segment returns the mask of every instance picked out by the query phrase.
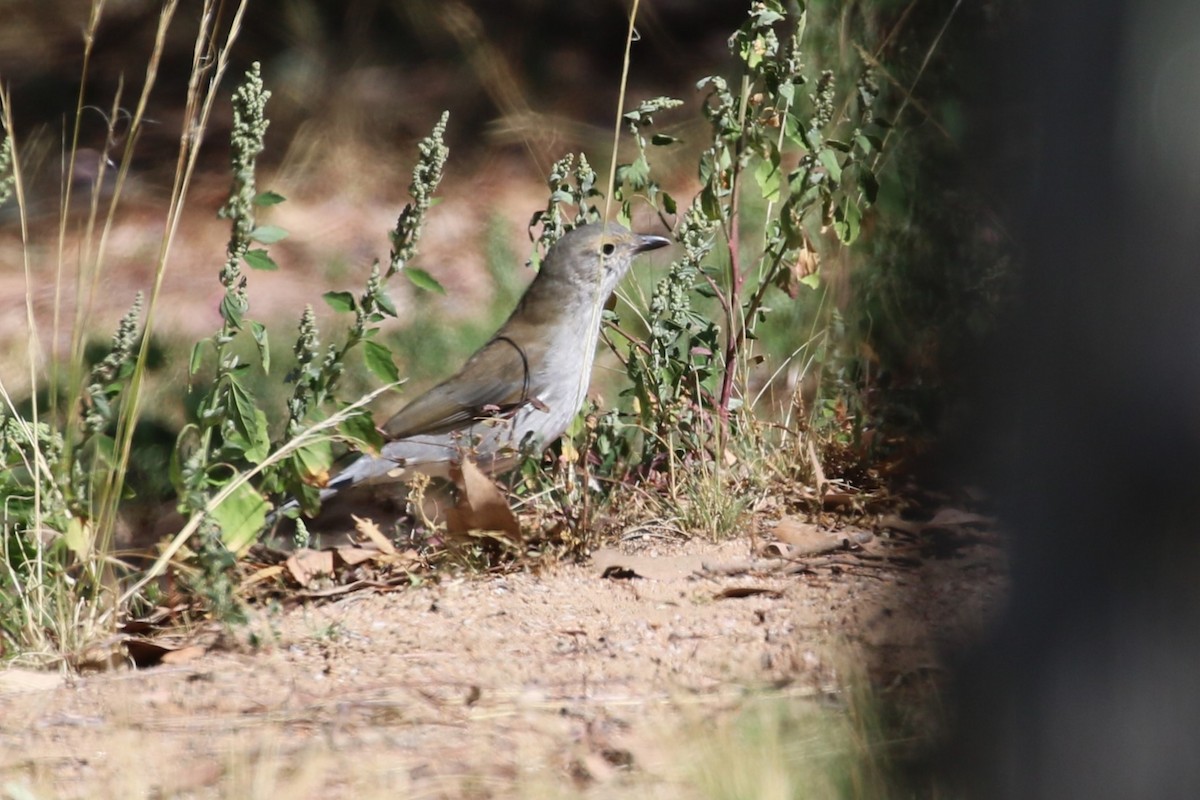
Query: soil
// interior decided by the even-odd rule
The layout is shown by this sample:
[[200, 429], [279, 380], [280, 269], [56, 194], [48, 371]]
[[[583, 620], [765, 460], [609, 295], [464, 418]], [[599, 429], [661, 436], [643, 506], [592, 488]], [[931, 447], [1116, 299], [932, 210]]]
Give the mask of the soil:
[[356, 591], [335, 601], [257, 610], [249, 625], [224, 634], [215, 646], [180, 650], [183, 662], [139, 670], [128, 668], [66, 679], [34, 673], [0, 673], [0, 785], [29, 788], [35, 797], [512, 797], [539, 796], [698, 796], [691, 778], [704, 751], [695, 740], [756, 698], [846, 709], [855, 686], [865, 683], [884, 704], [899, 710], [902, 728], [928, 738], [936, 730], [945, 656], [979, 637], [1005, 595], [1005, 563], [996, 535], [962, 526], [925, 530], [915, 527], [878, 536], [857, 551], [842, 550], [789, 563], [754, 557], [748, 534], [725, 542], [633, 537], [586, 563], [554, 565], [538, 574], [468, 575], [385, 591]]

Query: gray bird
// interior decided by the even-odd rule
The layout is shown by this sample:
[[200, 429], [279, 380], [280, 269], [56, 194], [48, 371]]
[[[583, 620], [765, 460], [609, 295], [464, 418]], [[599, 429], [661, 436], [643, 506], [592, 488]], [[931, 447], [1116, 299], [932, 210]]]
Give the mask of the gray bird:
[[379, 456], [363, 455], [334, 477], [321, 492], [322, 501], [344, 488], [362, 484], [407, 480], [416, 472], [443, 477], [468, 452], [485, 472], [501, 472], [516, 465], [523, 453], [537, 453], [561, 436], [584, 402], [598, 339], [602, 308], [638, 254], [671, 244], [662, 236], [634, 234], [620, 224], [586, 224], [567, 233], [551, 247], [539, 271], [511, 315], [492, 338], [469, 358], [457, 373], [413, 400], [382, 426], [388, 440]]

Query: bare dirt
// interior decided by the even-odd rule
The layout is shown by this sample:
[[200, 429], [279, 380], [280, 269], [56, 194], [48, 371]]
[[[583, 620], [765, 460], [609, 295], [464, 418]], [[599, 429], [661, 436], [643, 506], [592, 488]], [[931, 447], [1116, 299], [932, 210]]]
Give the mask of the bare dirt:
[[751, 553], [749, 535], [720, 543], [636, 537], [598, 559], [627, 563], [650, 578], [590, 563], [555, 566], [541, 573], [458, 577], [385, 592], [356, 592], [334, 602], [256, 611], [250, 625], [227, 634], [219, 646], [185, 663], [59, 679], [11, 673], [0, 687], [0, 786], [28, 788], [34, 797], [366, 797], [702, 796], [695, 780], [705, 734], [756, 698], [782, 704], [817, 703], [844, 709], [854, 685], [864, 683], [907, 718], [900, 725], [928, 735], [937, 728], [936, 695], [943, 678], [943, 655], [977, 638], [1004, 598], [1005, 570], [1000, 544], [992, 533], [956, 528], [894, 533], [868, 543], [860, 552], [840, 551], [797, 561], [789, 575]]

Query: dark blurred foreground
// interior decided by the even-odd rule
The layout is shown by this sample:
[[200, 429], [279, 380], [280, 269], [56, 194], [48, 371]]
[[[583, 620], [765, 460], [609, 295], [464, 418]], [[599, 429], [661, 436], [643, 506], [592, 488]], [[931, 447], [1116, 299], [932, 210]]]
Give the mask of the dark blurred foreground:
[[1102, 3], [1060, 0], [1037, 5], [1011, 52], [995, 55], [992, 78], [1030, 108], [997, 145], [1034, 141], [1016, 198], [1026, 270], [1022, 298], [993, 366], [986, 447], [1000, 456], [1004, 517], [1014, 533], [1012, 609], [1002, 632], [962, 672], [957, 744], [946, 760], [974, 798], [1200, 798], [1200, 404], [1200, 162], [1200, 8], [1190, 1]]

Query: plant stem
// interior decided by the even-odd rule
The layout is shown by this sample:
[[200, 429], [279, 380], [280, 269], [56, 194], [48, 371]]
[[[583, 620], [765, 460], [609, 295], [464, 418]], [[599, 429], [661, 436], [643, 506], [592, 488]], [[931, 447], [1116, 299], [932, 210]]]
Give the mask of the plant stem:
[[718, 403], [719, 418], [722, 430], [727, 426], [734, 379], [744, 328], [736, 317], [736, 310], [740, 309], [740, 296], [745, 278], [741, 267], [739, 225], [739, 190], [742, 151], [745, 144], [745, 129], [750, 89], [750, 76], [743, 74], [738, 115], [738, 124], [741, 132], [735, 146], [730, 189], [731, 194], [730, 209], [726, 231], [730, 263], [728, 296], [722, 304], [725, 310], [727, 335], [724, 357], [724, 369]]

